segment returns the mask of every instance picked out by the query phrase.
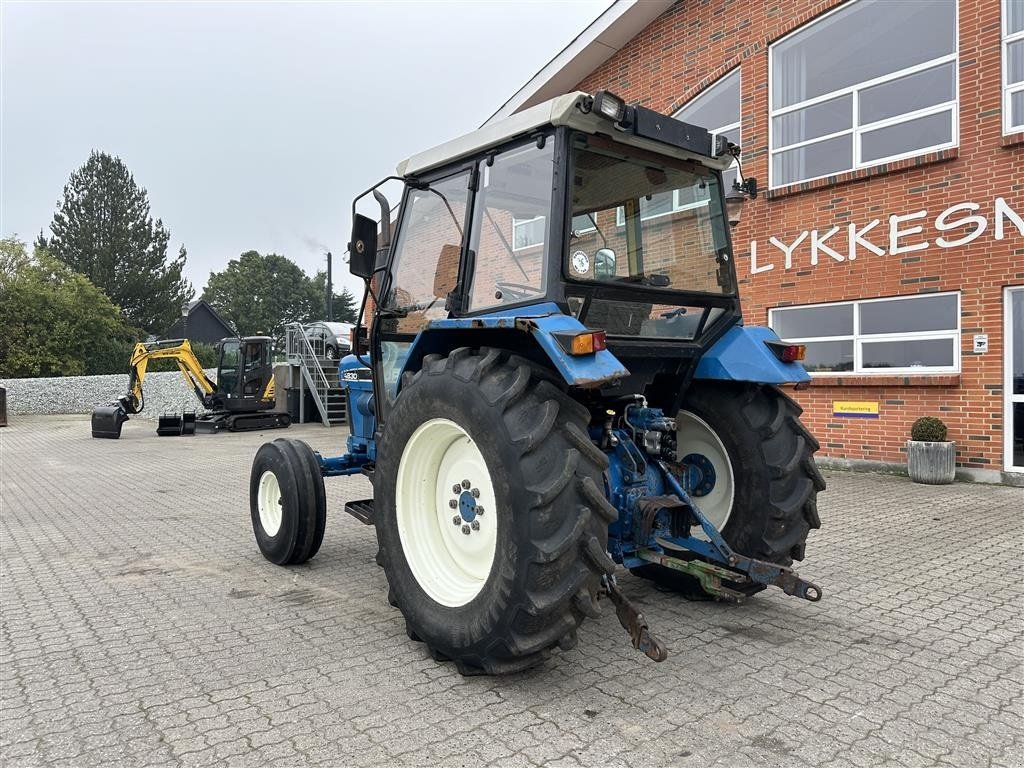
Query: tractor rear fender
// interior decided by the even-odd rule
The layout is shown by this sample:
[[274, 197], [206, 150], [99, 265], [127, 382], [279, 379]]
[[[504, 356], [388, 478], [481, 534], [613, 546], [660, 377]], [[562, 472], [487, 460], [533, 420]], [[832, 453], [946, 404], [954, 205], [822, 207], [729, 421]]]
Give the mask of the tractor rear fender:
[[772, 351], [765, 342], [780, 340], [770, 328], [757, 326], [733, 326], [702, 355], [693, 378], [701, 379], [738, 381], [773, 384], [797, 383], [809, 381], [811, 377], [799, 362], [783, 363]]
[[466, 346], [490, 346], [503, 348], [550, 367], [560, 375], [567, 385], [585, 388], [596, 388], [630, 375], [628, 369], [608, 350], [573, 356], [566, 351], [554, 336], [588, 332], [587, 328], [575, 318], [561, 313], [555, 304], [515, 309], [506, 314], [433, 320], [416, 338], [409, 352], [404, 371], [418, 370], [427, 354], [446, 355], [456, 348]]

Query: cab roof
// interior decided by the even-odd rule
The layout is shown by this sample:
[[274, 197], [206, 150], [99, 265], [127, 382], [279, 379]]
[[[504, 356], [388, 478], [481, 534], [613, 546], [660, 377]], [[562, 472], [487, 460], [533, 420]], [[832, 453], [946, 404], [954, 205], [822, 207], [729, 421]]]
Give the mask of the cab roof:
[[590, 94], [576, 91], [552, 99], [484, 126], [474, 131], [414, 155], [400, 163], [395, 171], [399, 177], [416, 176], [464, 158], [473, 157], [489, 149], [548, 126], [566, 126], [591, 134], [601, 133], [621, 142], [673, 157], [696, 161], [721, 170], [727, 169], [733, 160], [731, 156], [712, 157], [615, 129], [611, 121], [589, 109]]

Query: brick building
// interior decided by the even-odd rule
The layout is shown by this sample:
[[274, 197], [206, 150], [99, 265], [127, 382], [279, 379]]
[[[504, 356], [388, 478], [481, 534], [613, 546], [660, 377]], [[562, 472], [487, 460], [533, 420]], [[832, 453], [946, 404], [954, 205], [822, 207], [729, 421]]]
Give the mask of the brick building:
[[[742, 172], [759, 186], [733, 233], [746, 323], [771, 325], [784, 338], [806, 342], [813, 384], [796, 395], [826, 457], [841, 461], [904, 464], [909, 425], [920, 415], [939, 415], [948, 425], [964, 473], [977, 479], [1021, 482], [1024, 469], [1024, 104], [1024, 0], [682, 0], [678, 2], [618, 0], [494, 114], [493, 121], [563, 92], [606, 88], [628, 99], [727, 135], [743, 147]], [[645, 217], [694, 216], [701, 203], [674, 196], [650, 199]], [[529, 243], [528, 222], [515, 224], [521, 243]]]

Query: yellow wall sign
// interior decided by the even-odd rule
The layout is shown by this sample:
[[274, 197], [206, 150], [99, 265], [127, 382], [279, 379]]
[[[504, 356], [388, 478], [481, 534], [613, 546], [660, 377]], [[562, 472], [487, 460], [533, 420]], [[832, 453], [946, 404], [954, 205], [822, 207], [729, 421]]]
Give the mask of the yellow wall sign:
[[879, 402], [857, 401], [833, 401], [833, 416], [838, 417], [861, 418], [879, 418]]

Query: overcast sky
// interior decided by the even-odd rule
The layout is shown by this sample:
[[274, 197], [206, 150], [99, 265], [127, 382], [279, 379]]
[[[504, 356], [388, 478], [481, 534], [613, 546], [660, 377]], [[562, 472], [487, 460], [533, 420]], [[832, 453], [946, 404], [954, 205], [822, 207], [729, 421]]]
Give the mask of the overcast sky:
[[335, 253], [335, 274], [356, 286], [339, 260], [348, 239], [351, 198], [390, 172], [402, 158], [475, 128], [607, 7], [611, 0], [523, 2], [226, 3], [150, 2], [13, 2], [2, 0], [2, 124], [0, 128], [0, 235], [16, 234], [29, 242], [49, 223], [67, 178], [96, 148], [121, 157], [149, 195], [153, 216], [162, 218], [172, 235], [171, 254], [184, 242], [188, 252], [187, 275], [200, 291], [210, 274], [247, 249], [285, 254], [311, 274], [323, 265], [323, 251]]

